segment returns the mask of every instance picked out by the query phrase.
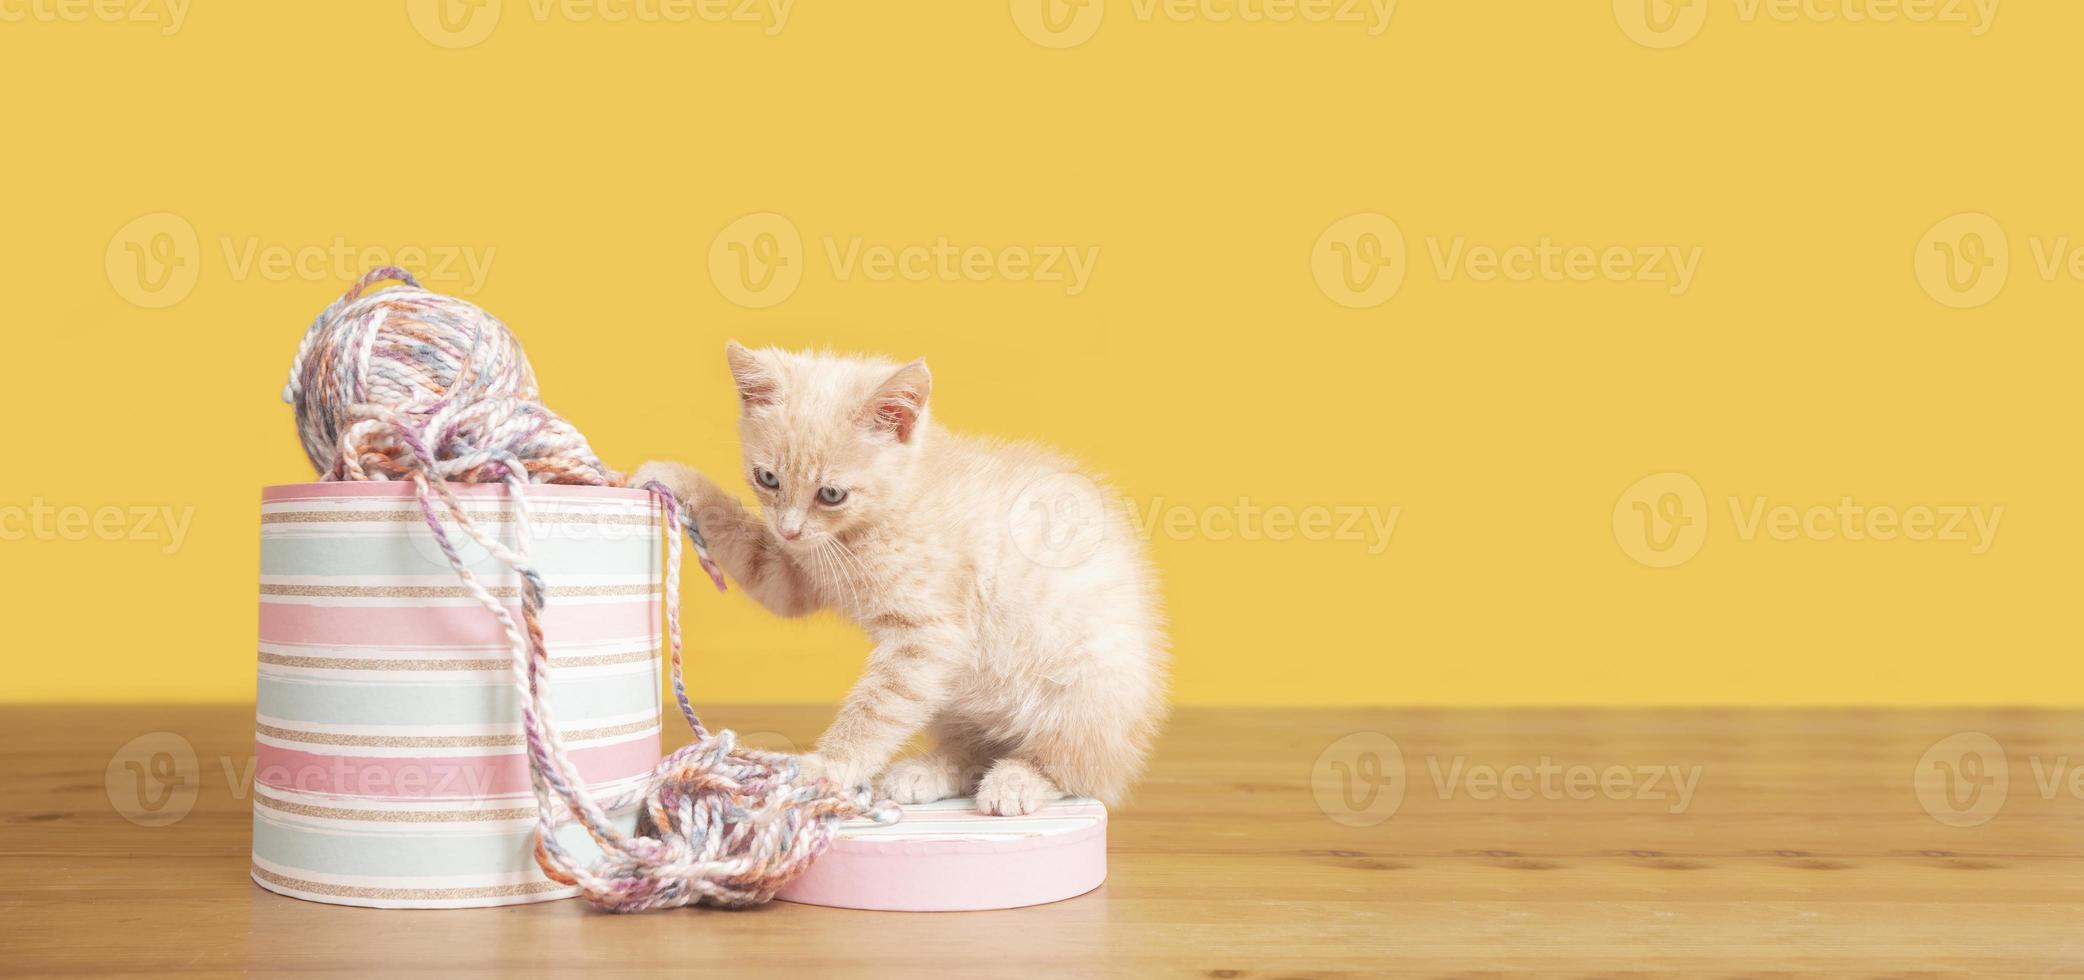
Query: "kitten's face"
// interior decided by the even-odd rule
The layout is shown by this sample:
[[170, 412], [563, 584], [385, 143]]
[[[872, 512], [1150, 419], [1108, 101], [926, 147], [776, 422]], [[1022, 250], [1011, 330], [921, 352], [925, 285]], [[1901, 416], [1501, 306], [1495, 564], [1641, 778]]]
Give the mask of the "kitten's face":
[[930, 378], [922, 361], [899, 367], [886, 362], [811, 353], [748, 350], [733, 344], [726, 350], [743, 407], [740, 428], [745, 478], [760, 502], [767, 523], [789, 548], [810, 548], [826, 537], [843, 536], [872, 522], [901, 496], [923, 431]]

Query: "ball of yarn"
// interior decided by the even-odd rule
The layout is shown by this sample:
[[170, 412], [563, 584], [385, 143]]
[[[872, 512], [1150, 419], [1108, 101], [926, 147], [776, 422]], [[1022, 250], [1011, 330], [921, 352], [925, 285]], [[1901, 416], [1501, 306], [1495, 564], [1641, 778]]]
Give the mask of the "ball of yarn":
[[[314, 320], [300, 345], [282, 398], [294, 406], [301, 445], [323, 479], [400, 479], [420, 471], [449, 482], [500, 482], [516, 467], [525, 482], [602, 485], [620, 482], [600, 461], [577, 429], [541, 404], [535, 376], [517, 338], [499, 319], [468, 301], [424, 290], [406, 270], [381, 266], [370, 271]], [[388, 279], [403, 285], [372, 293], [369, 288]]]

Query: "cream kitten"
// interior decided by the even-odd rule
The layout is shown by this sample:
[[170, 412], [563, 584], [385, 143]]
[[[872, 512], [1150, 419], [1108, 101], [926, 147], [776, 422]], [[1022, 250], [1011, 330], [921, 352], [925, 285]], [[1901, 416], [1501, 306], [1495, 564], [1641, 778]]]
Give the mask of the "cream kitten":
[[[1033, 445], [989, 443], [929, 426], [927, 365], [771, 349], [752, 351], [732, 343], [726, 355], [743, 404], [740, 425], [746, 479], [760, 502], [764, 523], [703, 475], [676, 463], [646, 463], [634, 480], [659, 479], [691, 508], [717, 562], [756, 600], [783, 617], [831, 609], [861, 627], [877, 642], [864, 671], [805, 765], [837, 781], [855, 785], [882, 773], [882, 790], [901, 804], [973, 794], [987, 814], [1029, 813], [1068, 793], [1117, 801], [1140, 770], [1164, 711], [1166, 647], [1151, 571], [1123, 508], [1063, 459]], [[909, 738], [930, 729], [935, 748], [883, 770]]]

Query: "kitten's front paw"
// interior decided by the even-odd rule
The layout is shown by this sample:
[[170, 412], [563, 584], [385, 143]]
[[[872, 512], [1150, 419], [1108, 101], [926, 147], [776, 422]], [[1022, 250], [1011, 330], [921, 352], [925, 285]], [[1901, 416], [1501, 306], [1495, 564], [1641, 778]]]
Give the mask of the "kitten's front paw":
[[823, 779], [845, 788], [852, 788], [868, 784], [874, 773], [867, 767], [828, 758], [815, 752], [798, 757], [798, 766], [804, 777], [810, 780]]
[[899, 804], [925, 804], [959, 795], [961, 791], [953, 766], [932, 758], [912, 758], [899, 761], [886, 772], [881, 781], [882, 793]]
[[675, 496], [685, 502], [690, 494], [692, 487], [692, 470], [682, 464], [664, 461], [647, 461], [639, 466], [628, 478], [628, 486], [641, 488], [654, 481], [661, 483], [670, 489]]
[[1047, 806], [1061, 797], [1061, 791], [1042, 774], [1027, 764], [1013, 759], [1003, 759], [992, 766], [980, 782], [976, 796], [977, 809], [987, 814], [1003, 816], [1016, 816], [1034, 812]]

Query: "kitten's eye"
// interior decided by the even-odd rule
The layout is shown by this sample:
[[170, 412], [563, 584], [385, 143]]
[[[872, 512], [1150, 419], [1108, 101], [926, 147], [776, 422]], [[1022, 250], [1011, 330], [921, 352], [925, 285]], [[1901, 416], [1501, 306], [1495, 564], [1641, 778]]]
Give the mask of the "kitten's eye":
[[760, 486], [770, 489], [779, 489], [780, 481], [776, 474], [765, 468], [756, 468], [755, 477]]
[[848, 497], [848, 491], [838, 488], [828, 486], [819, 488], [818, 498], [821, 503], [828, 506], [835, 506], [843, 502]]

